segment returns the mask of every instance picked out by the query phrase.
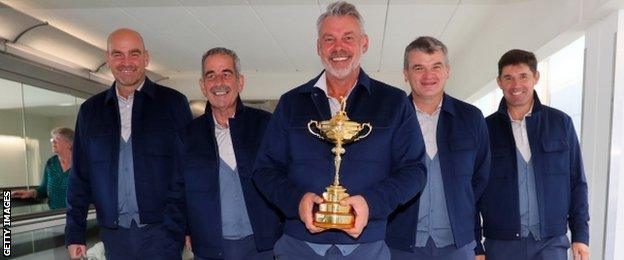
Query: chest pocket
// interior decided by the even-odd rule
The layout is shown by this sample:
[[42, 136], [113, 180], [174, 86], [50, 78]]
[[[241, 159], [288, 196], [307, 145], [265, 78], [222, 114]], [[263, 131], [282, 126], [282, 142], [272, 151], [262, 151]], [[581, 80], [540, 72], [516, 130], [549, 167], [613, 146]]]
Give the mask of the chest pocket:
[[456, 137], [451, 139], [449, 143], [449, 147], [451, 151], [451, 155], [455, 164], [461, 167], [455, 167], [455, 176], [470, 176], [473, 174], [475, 158], [476, 158], [476, 143], [473, 137]]
[[544, 154], [543, 158], [546, 172], [548, 174], [564, 174], [569, 172], [570, 165], [569, 152], [570, 148], [568, 142], [565, 140], [542, 140], [542, 146]]
[[495, 179], [509, 179], [514, 175], [516, 168], [513, 158], [515, 155], [512, 150], [509, 146], [493, 146], [491, 153], [491, 169], [490, 178]]

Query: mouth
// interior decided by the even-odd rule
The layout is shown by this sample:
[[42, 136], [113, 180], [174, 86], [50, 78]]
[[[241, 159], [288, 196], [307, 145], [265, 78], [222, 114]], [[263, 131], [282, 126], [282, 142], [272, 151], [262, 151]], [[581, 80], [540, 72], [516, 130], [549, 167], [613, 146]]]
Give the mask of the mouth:
[[119, 67], [117, 70], [122, 73], [125, 74], [129, 74], [133, 73], [137, 71], [136, 67]]
[[329, 60], [333, 62], [341, 62], [346, 61], [350, 59], [352, 55], [349, 54], [343, 51], [339, 51], [341, 52], [334, 52], [329, 56]]
[[213, 95], [218, 97], [227, 95], [231, 90], [231, 88], [227, 86], [215, 86], [217, 87], [213, 87], [210, 91]]
[[513, 90], [509, 93], [513, 96], [517, 96], [522, 95], [526, 92], [522, 90]]

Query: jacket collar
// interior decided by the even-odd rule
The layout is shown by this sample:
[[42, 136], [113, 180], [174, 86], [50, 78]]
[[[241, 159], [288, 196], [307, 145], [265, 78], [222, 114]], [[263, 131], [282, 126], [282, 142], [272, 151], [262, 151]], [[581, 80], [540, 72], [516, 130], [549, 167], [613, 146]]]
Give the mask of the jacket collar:
[[[455, 107], [455, 103], [453, 102], [453, 98], [448, 95], [444, 92], [440, 110], [443, 111], [447, 112], [452, 115], [455, 115], [456, 110]], [[416, 108], [414, 103], [413, 100], [413, 92], [411, 92], [411, 93], [407, 95], [407, 97], [412, 105]]]
[[[366, 74], [362, 68], [360, 68], [360, 69], [356, 85], [354, 89], [360, 86], [364, 87], [369, 94], [371, 93], [371, 81], [370, 77]], [[309, 81], [305, 84], [303, 86], [299, 91], [303, 93], [310, 93], [316, 90], [317, 89], [314, 85], [325, 71], [324, 69], [323, 71], [316, 76], [316, 77]]]
[[[146, 93], [148, 97], [153, 98], [154, 98], [156, 89], [156, 83], [152, 82], [146, 75], [141, 91], [142, 93]], [[112, 85], [107, 91], [106, 93], [105, 102], [108, 103], [112, 101], [110, 100], [115, 100], [115, 102], [117, 97], [116, 88], [116, 82], [117, 84], [116, 80]]]
[[[206, 104], [205, 111], [203, 116], [213, 125], [215, 124], [212, 113], [212, 109], [210, 104], [208, 101]], [[244, 113], [245, 109], [245, 107], [240, 97], [240, 95], [237, 99], [236, 103], [236, 107], [235, 118], [240, 116]]]
[[[538, 96], [536, 91], [534, 89], [533, 94], [533, 104], [531, 112], [532, 115], [534, 115], [540, 111], [543, 107], [543, 106]], [[500, 102], [499, 107], [497, 113], [499, 113], [505, 116], [505, 117], [509, 117], [508, 112], [508, 108], [506, 104], [505, 98], [503, 97]]]

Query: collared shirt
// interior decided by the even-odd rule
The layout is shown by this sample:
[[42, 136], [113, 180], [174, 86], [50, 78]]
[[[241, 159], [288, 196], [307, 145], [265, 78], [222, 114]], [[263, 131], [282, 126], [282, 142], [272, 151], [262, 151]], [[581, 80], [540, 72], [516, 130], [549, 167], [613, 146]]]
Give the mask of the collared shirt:
[[422, 133], [425, 144], [426, 152], [430, 159], [433, 159], [436, 154], [438, 150], [437, 143], [437, 126], [442, 104], [442, 100], [441, 100], [434, 112], [430, 115], [423, 111], [419, 109], [415, 102], [413, 102], [417, 113], [418, 122]]
[[[337, 111], [339, 111], [341, 106], [340, 102], [341, 101], [336, 98], [329, 96], [327, 87], [326, 76], [325, 72], [323, 72], [317, 81], [314, 85], [314, 87], [316, 87], [320, 89], [324, 92], [328, 99], [331, 113], [332, 115], [336, 114]], [[357, 84], [357, 80], [355, 83], [351, 88], [346, 94], [345, 99], [348, 98], [354, 88]]]
[[221, 126], [217, 121], [213, 113], [213, 119], [215, 123], [215, 137], [218, 145], [219, 155], [222, 160], [232, 169], [236, 169], [237, 167], [236, 159], [234, 151], [231, 136], [230, 129], [229, 127]]
[[526, 117], [530, 117], [532, 114], [533, 106], [531, 106], [531, 109], [523, 116], [522, 120], [514, 120], [509, 113], [509, 117], [511, 121], [512, 130], [516, 146], [521, 154], [525, 162], [528, 162], [531, 158], [531, 152], [528, 138], [526, 122]]
[[[124, 97], [120, 95], [118, 87], [115, 88], [116, 91], [118, 102], [120, 116], [121, 130], [121, 135], [125, 142], [127, 141], [131, 134], [132, 112], [133, 103], [134, 99], [134, 92], [129, 95], [128, 98], [124, 98]], [[145, 81], [143, 81], [139, 86], [136, 91], [140, 91]]]

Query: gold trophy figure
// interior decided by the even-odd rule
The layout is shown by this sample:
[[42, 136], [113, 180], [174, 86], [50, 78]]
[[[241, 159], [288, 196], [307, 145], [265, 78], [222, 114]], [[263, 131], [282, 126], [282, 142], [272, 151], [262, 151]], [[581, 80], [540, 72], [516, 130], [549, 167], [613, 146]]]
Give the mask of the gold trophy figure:
[[[361, 123], [350, 121], [346, 113], [346, 99], [342, 97], [340, 99], [341, 106], [340, 110], [329, 120], [319, 122], [314, 120], [310, 121], [307, 126], [310, 133], [321, 139], [336, 144], [331, 150], [335, 155], [334, 159], [335, 171], [334, 181], [330, 186], [326, 187], [326, 191], [322, 195], [324, 201], [319, 206], [319, 211], [314, 214], [314, 225], [322, 228], [331, 229], [346, 229], [353, 228], [355, 217], [351, 206], [342, 206], [339, 202], [343, 199], [349, 197], [346, 189], [340, 185], [339, 178], [339, 173], [341, 162], [341, 155], [345, 153], [343, 145], [360, 140], [368, 136], [372, 130], [370, 123]], [[363, 134], [360, 133], [366, 128], [368, 130]]]

